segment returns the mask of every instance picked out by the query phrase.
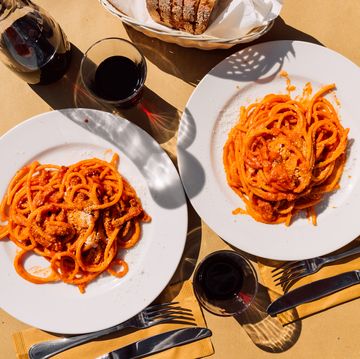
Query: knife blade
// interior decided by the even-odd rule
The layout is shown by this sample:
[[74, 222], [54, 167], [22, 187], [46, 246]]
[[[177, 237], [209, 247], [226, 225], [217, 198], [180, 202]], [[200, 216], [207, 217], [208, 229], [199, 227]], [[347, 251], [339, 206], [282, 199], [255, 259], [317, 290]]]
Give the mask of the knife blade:
[[324, 279], [318, 280], [295, 289], [283, 295], [270, 304], [267, 309], [267, 313], [272, 316], [293, 308], [301, 304], [307, 303], [321, 298], [356, 284], [360, 283], [360, 270], [354, 270]]
[[154, 354], [173, 347], [189, 343], [211, 336], [212, 332], [208, 328], [194, 327], [189, 327], [170, 331], [156, 335], [150, 337], [130, 344], [96, 358], [97, 359], [130, 359], [141, 358], [145, 356]]

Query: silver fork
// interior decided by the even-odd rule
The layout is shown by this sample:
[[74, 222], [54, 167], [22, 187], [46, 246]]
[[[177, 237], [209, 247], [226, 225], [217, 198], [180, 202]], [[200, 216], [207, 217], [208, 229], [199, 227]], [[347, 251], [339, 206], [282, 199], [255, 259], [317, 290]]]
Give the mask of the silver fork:
[[47, 359], [54, 355], [76, 346], [126, 328], [136, 328], [141, 329], [150, 327], [159, 324], [172, 321], [191, 322], [194, 320], [190, 309], [180, 307], [178, 302], [171, 302], [151, 306], [146, 308], [135, 316], [122, 323], [115, 326], [98, 331], [59, 339], [44, 342], [32, 345], [29, 350], [29, 355], [30, 359]]
[[288, 288], [291, 283], [299, 279], [311, 274], [315, 273], [326, 264], [328, 264], [353, 255], [360, 253], [360, 245], [351, 249], [335, 255], [326, 256], [322, 256], [310, 259], [305, 260], [288, 262], [279, 267], [272, 270], [272, 276], [276, 285], [281, 285], [285, 288], [283, 289]]

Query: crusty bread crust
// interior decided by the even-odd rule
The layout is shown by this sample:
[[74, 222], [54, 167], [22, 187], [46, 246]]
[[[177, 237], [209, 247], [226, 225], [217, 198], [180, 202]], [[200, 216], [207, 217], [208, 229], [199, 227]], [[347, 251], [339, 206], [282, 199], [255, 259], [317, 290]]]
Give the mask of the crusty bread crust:
[[183, 12], [184, 26], [185, 31], [189, 32], [193, 34], [195, 33], [195, 25], [197, 14], [198, 8], [200, 1], [201, 0], [184, 0], [183, 8]]
[[172, 20], [171, 22], [172, 16], [171, 12], [172, 4], [172, 0], [158, 0], [160, 13], [160, 17], [162, 22], [167, 26], [172, 26]]
[[195, 30], [195, 34], [201, 34], [206, 30], [208, 26], [210, 21], [211, 15], [215, 7], [218, 2], [218, 0], [201, 0], [198, 8], [196, 21]]
[[172, 15], [172, 22], [174, 27], [179, 29], [183, 29], [183, 0], [173, 0], [172, 3], [172, 10], [171, 8]]
[[196, 20], [196, 16], [200, 0], [184, 0], [183, 7], [183, 19], [192, 23], [194, 23]]
[[159, 23], [176, 29], [181, 30], [194, 34], [202, 34], [207, 28], [209, 24], [212, 12], [219, 0], [146, 0], [147, 8], [153, 20]]
[[146, 0], [146, 4], [148, 11], [150, 15], [154, 21], [159, 22], [161, 21], [159, 10], [159, 5], [158, 0]]

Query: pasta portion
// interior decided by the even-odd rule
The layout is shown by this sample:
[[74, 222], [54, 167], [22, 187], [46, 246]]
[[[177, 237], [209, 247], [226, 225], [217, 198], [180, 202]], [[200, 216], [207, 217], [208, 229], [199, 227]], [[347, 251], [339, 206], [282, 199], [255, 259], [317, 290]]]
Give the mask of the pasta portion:
[[245, 204], [246, 209], [236, 209], [233, 213], [245, 213], [250, 215], [257, 221], [270, 224], [284, 223], [289, 226], [293, 217], [299, 210], [305, 210], [316, 226], [316, 215], [314, 208], [322, 199], [325, 194], [339, 188], [339, 183], [344, 167], [349, 129], [344, 129], [332, 104], [324, 96], [336, 88], [334, 84], [326, 85], [313, 95], [310, 82], [305, 86], [302, 96], [293, 99], [290, 95], [291, 89], [288, 82], [288, 94], [268, 94], [262, 100], [241, 108], [239, 120], [229, 133], [223, 149], [223, 162], [229, 186], [239, 195]]
[[[0, 239], [8, 238], [20, 248], [15, 257], [14, 264], [17, 273], [25, 279], [34, 283], [44, 283], [60, 281], [78, 286], [79, 290], [83, 293], [87, 284], [102, 273], [106, 272], [117, 277], [123, 277], [128, 271], [128, 265], [119, 255], [119, 250], [133, 247], [141, 237], [141, 222], [147, 222], [151, 220], [142, 207], [141, 202], [132, 186], [121, 176], [117, 169], [119, 157], [116, 153], [110, 163], [96, 158], [81, 161], [67, 167], [34, 162], [18, 171], [11, 181], [1, 204], [1, 220], [7, 224], [0, 229]], [[48, 270], [40, 270], [38, 274], [26, 269], [25, 260], [28, 254], [38, 254], [50, 262]]]

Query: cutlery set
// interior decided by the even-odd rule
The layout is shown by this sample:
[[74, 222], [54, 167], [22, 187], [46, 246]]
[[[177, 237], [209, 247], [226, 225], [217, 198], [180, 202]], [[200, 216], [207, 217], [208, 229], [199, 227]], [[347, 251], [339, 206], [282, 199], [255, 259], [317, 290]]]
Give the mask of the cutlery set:
[[[164, 323], [177, 323], [195, 325], [191, 309], [180, 307], [178, 302], [171, 302], [150, 306], [128, 320], [113, 327], [98, 331], [54, 340], [38, 343], [30, 347], [29, 352], [30, 359], [46, 359], [73, 347], [83, 344], [126, 328], [132, 328], [143, 329]], [[205, 328], [193, 327], [173, 330], [138, 341], [107, 354], [103, 355], [98, 359], [113, 358], [125, 358], [129, 359], [134, 358], [139, 358], [148, 355], [153, 354], [172, 347], [188, 343], [211, 336], [211, 331]]]
[[287, 262], [281, 266], [272, 270], [273, 279], [277, 286], [282, 286], [285, 294], [278, 298], [268, 306], [267, 311], [269, 315], [274, 316], [302, 304], [314, 301], [349, 287], [360, 283], [360, 270], [353, 270], [323, 279], [317, 280], [290, 291], [287, 290], [298, 280], [304, 277], [318, 272], [323, 266], [360, 253], [360, 246], [358, 246], [343, 252], [332, 255], [318, 257], [306, 260]]
[[[314, 301], [354, 285], [360, 283], [360, 270], [353, 270], [307, 284], [290, 291], [287, 291], [295, 281], [317, 272], [325, 265], [360, 253], [360, 245], [349, 250], [333, 255], [323, 256], [305, 260], [288, 262], [272, 270], [272, 277], [277, 286], [282, 286], [285, 293], [268, 306], [267, 311], [269, 315], [274, 316], [302, 304]], [[170, 322], [194, 325], [194, 321], [191, 310], [180, 306], [178, 302], [171, 302], [150, 306], [128, 320], [113, 327], [98, 331], [35, 344], [29, 350], [29, 359], [46, 359], [73, 347], [121, 330], [125, 328], [145, 329], [158, 324]], [[213, 335], [209, 329], [192, 326], [185, 328], [172, 330], [140, 340], [103, 355], [95, 359], [118, 359], [123, 358], [132, 359], [154, 354], [173, 347], [193, 342]]]
[[293, 308], [301, 304], [307, 303], [324, 297], [356, 284], [360, 283], [360, 270], [354, 270], [324, 279], [318, 280], [295, 289], [285, 294], [277, 299], [272, 303], [271, 303], [267, 309], [268, 314], [272, 316]]
[[124, 359], [122, 358], [130, 359], [141, 358], [145, 356], [154, 354], [173, 347], [182, 345], [206, 338], [212, 335], [211, 331], [207, 328], [191, 327], [187, 328], [178, 329], [152, 336], [143, 340], [138, 341], [101, 356], [95, 359]]

